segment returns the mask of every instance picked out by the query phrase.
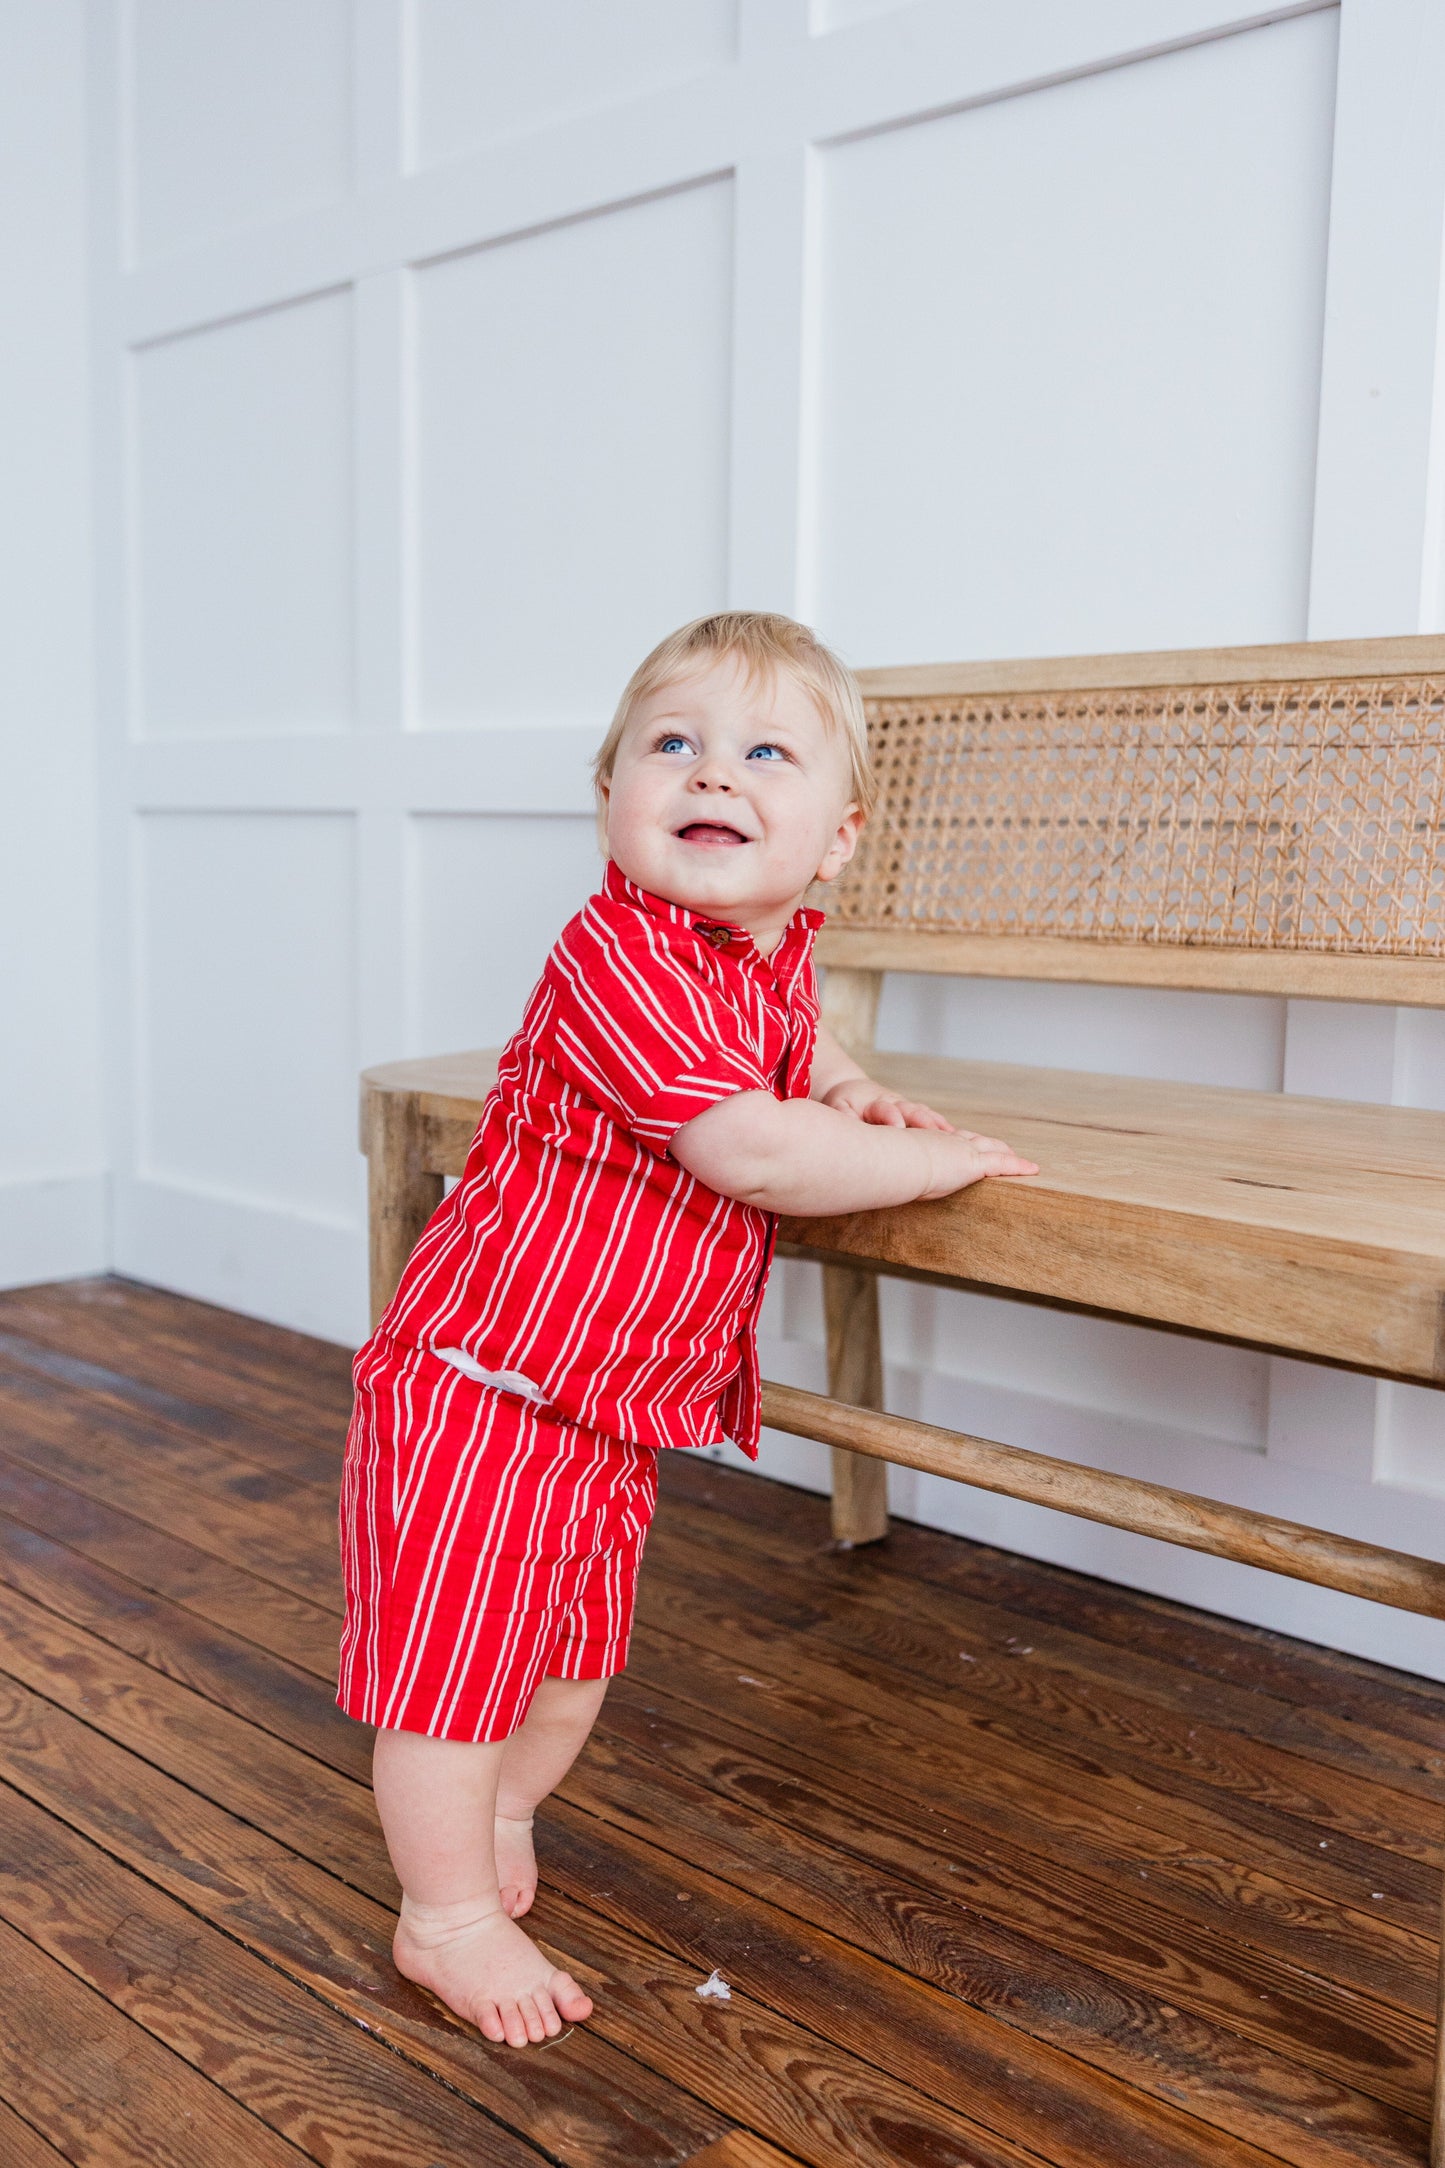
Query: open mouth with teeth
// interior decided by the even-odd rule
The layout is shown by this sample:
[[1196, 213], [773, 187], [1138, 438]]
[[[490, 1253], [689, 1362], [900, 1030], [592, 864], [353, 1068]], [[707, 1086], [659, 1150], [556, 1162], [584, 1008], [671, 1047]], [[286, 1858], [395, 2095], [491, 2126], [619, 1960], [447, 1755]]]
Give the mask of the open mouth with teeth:
[[735, 828], [725, 823], [709, 822], [694, 822], [685, 826], [677, 832], [679, 839], [702, 847], [727, 847], [747, 843], [750, 839]]

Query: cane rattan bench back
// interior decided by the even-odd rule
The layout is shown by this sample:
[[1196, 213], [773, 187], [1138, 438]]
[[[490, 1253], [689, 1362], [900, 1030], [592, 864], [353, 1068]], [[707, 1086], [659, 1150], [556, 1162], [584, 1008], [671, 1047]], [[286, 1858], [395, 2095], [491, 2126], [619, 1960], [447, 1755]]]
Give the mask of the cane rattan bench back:
[[838, 965], [1199, 986], [1445, 1005], [1445, 640], [1427, 639], [866, 673], [863, 680], [881, 799], [852, 866], [830, 894], [822, 957]]

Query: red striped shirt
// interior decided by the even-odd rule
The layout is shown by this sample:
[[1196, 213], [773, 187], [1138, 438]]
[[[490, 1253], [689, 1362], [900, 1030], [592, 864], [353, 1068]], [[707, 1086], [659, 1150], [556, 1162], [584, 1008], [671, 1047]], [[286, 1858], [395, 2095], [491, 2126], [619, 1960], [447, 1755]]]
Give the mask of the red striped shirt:
[[774, 1215], [715, 1193], [666, 1155], [671, 1136], [690, 1119], [738, 1091], [769, 1090], [782, 1099], [806, 1096], [819, 1018], [811, 951], [822, 913], [801, 908], [767, 960], [746, 932], [645, 892], [609, 864], [602, 888], [562, 933], [502, 1059], [459, 1183], [428, 1224], [378, 1329], [395, 1341], [459, 1355], [570, 1421], [648, 1446], [707, 1446], [727, 1436], [755, 1458], [760, 1423], [756, 1325], [776, 1230]]

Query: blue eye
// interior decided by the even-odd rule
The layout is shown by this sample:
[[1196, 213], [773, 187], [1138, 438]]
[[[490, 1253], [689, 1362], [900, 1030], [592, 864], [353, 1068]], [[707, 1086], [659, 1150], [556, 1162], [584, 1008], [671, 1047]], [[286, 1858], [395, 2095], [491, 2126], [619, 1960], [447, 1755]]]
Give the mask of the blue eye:
[[763, 742], [753, 747], [747, 756], [750, 760], [761, 754], [781, 759], [786, 757], [782, 747], [772, 742]]
[[686, 742], [679, 734], [669, 734], [658, 741], [657, 750], [664, 753], [680, 748], [685, 748]]

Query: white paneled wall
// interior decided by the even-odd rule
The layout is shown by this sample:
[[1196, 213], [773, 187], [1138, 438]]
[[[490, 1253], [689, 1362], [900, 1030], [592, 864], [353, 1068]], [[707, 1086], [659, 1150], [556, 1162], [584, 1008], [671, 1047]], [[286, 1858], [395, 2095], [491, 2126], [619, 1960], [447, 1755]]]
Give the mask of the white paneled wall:
[[122, 62], [131, 91], [123, 121], [129, 154], [112, 184], [124, 206], [122, 237], [127, 259], [137, 263], [346, 195], [351, 182], [352, 109], [351, 54], [352, 0], [244, 0], [130, 0]]
[[727, 66], [736, 56], [738, 0], [627, 0], [626, 6], [598, 5], [596, 0], [531, 0], [521, 9], [511, 0], [420, 0], [413, 20], [407, 164], [416, 169], [456, 158], [489, 144], [661, 90]]
[[575, 816], [421, 814], [410, 822], [406, 1053], [419, 1054], [474, 1044], [498, 1045], [512, 1034], [558, 930], [596, 888], [599, 862], [593, 821]]
[[148, 738], [313, 732], [347, 727], [353, 719], [353, 303], [345, 289], [147, 345], [133, 359], [134, 550], [132, 568], [136, 730]]
[[[503, 1038], [555, 933], [597, 878], [586, 761], [632, 664], [671, 625], [726, 602], [807, 615], [856, 664], [1436, 629], [1445, 621], [1445, 473], [1440, 326], [1445, 15], [1434, 0], [1036, 0], [534, 0], [93, 0], [91, 73], [107, 1028], [118, 1263], [126, 1270], [344, 1339], [362, 1331], [362, 1177], [352, 1138], [359, 1064]], [[894, 1285], [884, 1295], [891, 1403], [900, 1409], [1445, 1556], [1445, 1399], [1140, 1328]], [[1236, 998], [897, 979], [886, 989], [881, 1032], [891, 1044], [1155, 1076], [1445, 1104], [1445, 1020]], [[1445, 1631], [897, 1470], [899, 1511], [1445, 1675]], [[822, 1382], [817, 1273], [788, 1266], [768, 1296], [766, 1364], [775, 1376]], [[765, 1467], [820, 1482], [823, 1454], [774, 1437]]]
[[416, 272], [412, 320], [415, 450], [416, 723], [429, 729], [513, 720], [593, 722], [610, 708], [636, 661], [678, 621], [727, 600], [731, 186], [717, 180], [445, 258]]
[[90, 515], [88, 488], [84, 28], [81, 0], [0, 0], [0, 473], [0, 1110], [0, 1286], [103, 1269], [109, 1246], [98, 1036], [96, 949], [96, 768], [91, 694]]
[[1305, 625], [1324, 294], [1337, 17], [1331, 10], [949, 115], [890, 128], [820, 153], [820, 302], [815, 611], [824, 624], [877, 662], [987, 653], [1075, 652], [1265, 640]]

